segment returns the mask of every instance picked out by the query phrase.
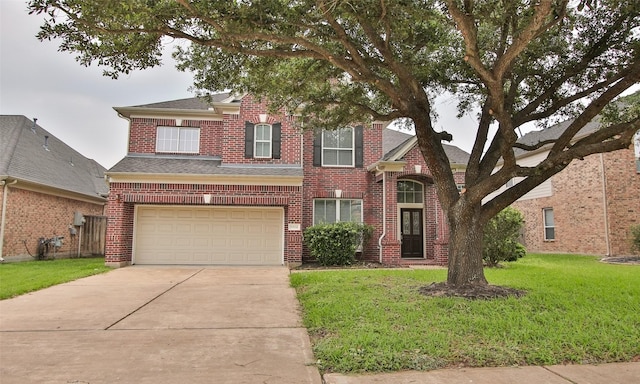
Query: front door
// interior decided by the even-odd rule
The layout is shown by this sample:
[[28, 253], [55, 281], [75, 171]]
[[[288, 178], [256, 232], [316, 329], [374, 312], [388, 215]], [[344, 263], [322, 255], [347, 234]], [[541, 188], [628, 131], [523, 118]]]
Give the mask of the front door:
[[402, 239], [401, 254], [401, 258], [424, 258], [423, 249], [424, 240], [423, 237], [423, 209], [419, 208], [401, 208], [401, 241]]

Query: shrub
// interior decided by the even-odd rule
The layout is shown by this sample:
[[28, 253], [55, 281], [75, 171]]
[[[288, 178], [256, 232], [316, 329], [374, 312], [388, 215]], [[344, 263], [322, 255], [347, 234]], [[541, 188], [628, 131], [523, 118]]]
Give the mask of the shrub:
[[631, 251], [634, 252], [640, 252], [640, 225], [636, 225], [631, 227]]
[[304, 234], [304, 243], [310, 250], [311, 254], [320, 264], [325, 266], [336, 265], [351, 265], [355, 260], [355, 254], [360, 245], [365, 246], [373, 231], [373, 227], [365, 224], [350, 222], [338, 222], [338, 223], [314, 225], [305, 229]]
[[524, 246], [518, 242], [520, 232], [524, 222], [523, 215], [516, 209], [511, 207], [507, 207], [490, 220], [484, 229], [483, 246], [483, 260], [489, 266], [495, 266], [501, 261], [515, 261], [526, 254], [526, 250]]

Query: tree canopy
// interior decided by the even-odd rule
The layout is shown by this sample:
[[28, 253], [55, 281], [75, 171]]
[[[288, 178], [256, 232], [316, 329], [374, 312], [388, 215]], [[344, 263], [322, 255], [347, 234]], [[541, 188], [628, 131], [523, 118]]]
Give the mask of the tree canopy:
[[[638, 110], [608, 123], [587, 136], [576, 140], [576, 134], [622, 94], [640, 81], [640, 3], [636, 0], [192, 0], [126, 0], [115, 2], [97, 2], [90, 0], [31, 0], [29, 6], [31, 12], [48, 16], [38, 35], [39, 39], [61, 39], [60, 50], [75, 52], [81, 65], [96, 63], [106, 67], [105, 74], [111, 76], [159, 65], [162, 52], [169, 40], [174, 38], [178, 48], [174, 54], [180, 69], [193, 71], [195, 88], [204, 92], [224, 89], [264, 96], [273, 106], [301, 113], [308, 127], [336, 128], [356, 121], [405, 119], [415, 126], [418, 143], [435, 181], [438, 195], [451, 225], [450, 284], [485, 283], [481, 262], [481, 241], [470, 235], [502, 209], [567, 166], [574, 159], [628, 147], [640, 125]], [[478, 111], [477, 127], [470, 133], [475, 139], [465, 176], [466, 192], [459, 194], [442, 143], [452, 135], [434, 130], [433, 98], [446, 91], [458, 98], [460, 111]], [[526, 123], [556, 121], [569, 117], [574, 119], [561, 136], [550, 141], [527, 146], [518, 143], [517, 129]], [[535, 166], [518, 166], [515, 156], [516, 149], [531, 151], [550, 146], [548, 157]], [[515, 176], [524, 180], [485, 202], [485, 198]], [[452, 277], [452, 269], [476, 271]], [[466, 245], [457, 243], [456, 237], [466, 237]]]

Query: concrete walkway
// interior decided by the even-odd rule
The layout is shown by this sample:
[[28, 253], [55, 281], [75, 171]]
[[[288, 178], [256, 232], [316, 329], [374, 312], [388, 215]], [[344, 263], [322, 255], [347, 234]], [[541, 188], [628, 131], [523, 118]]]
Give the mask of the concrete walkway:
[[24, 383], [301, 383], [321, 384], [321, 378], [315, 366], [306, 329], [302, 327], [295, 292], [289, 285], [288, 271], [285, 267], [263, 268], [230, 268], [148, 267], [134, 266], [79, 280], [0, 302], [0, 380], [1, 384]]
[[481, 384], [618, 384], [640, 383], [640, 363], [614, 363], [598, 365], [561, 365], [540, 367], [536, 366], [496, 368], [471, 368], [447, 369], [424, 372], [405, 372], [371, 375], [357, 375], [325, 374], [324, 379], [326, 384], [460, 384], [464, 383]]
[[[289, 287], [287, 268], [232, 268], [146, 267], [134, 266], [79, 280], [0, 302], [0, 383], [92, 383], [246, 383], [319, 384], [323, 382], [314, 363], [307, 331], [302, 327], [295, 291]], [[640, 363], [618, 364], [462, 369], [450, 369], [422, 372], [405, 372], [371, 375], [325, 374], [325, 384], [460, 384], [621, 384], [640, 383]]]

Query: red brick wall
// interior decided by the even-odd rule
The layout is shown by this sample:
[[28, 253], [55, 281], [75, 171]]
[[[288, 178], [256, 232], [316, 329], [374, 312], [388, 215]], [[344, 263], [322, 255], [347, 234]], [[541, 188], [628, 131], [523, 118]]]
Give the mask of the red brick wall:
[[109, 220], [107, 230], [106, 263], [114, 265], [124, 265], [130, 263], [132, 259], [133, 231], [134, 221], [134, 207], [138, 204], [193, 205], [204, 205], [203, 194], [212, 194], [212, 202], [208, 205], [233, 206], [283, 206], [285, 212], [285, 262], [293, 263], [301, 261], [301, 236], [300, 231], [289, 231], [286, 224], [291, 222], [299, 224], [301, 217], [301, 188], [293, 186], [253, 186], [231, 185], [177, 184], [137, 183], [116, 183], [110, 184], [110, 194], [107, 209]]
[[[68, 226], [73, 224], [74, 212], [78, 211], [85, 215], [104, 215], [104, 205], [90, 203], [33, 191], [21, 189], [16, 187], [9, 187], [7, 198], [7, 210], [5, 218], [5, 232], [3, 248], [3, 257], [9, 261], [13, 260], [31, 259], [29, 253], [35, 256], [37, 252], [38, 238], [50, 238], [55, 235], [64, 236], [63, 245], [55, 254], [62, 256], [76, 255], [78, 237], [71, 238]], [[0, 200], [2, 194], [0, 190]]]
[[[133, 209], [135, 204], [201, 204], [201, 194], [210, 193], [214, 195], [213, 204], [226, 205], [275, 205], [285, 207], [285, 224], [301, 223], [301, 231], [285, 231], [285, 260], [289, 262], [300, 262], [302, 253], [307, 259], [309, 250], [302, 250], [302, 234], [305, 228], [313, 224], [313, 201], [317, 198], [335, 198], [335, 190], [342, 190], [342, 198], [363, 199], [363, 221], [376, 227], [372, 240], [363, 251], [362, 258], [379, 261], [380, 250], [378, 242], [383, 230], [382, 221], [382, 188], [386, 188], [387, 208], [387, 235], [383, 241], [383, 258], [385, 263], [398, 263], [400, 256], [400, 243], [397, 237], [396, 183], [399, 177], [413, 177], [425, 184], [426, 257], [433, 262], [446, 263], [447, 254], [448, 230], [425, 164], [421, 154], [417, 148], [408, 153], [405, 160], [409, 162], [405, 173], [397, 174], [388, 173], [386, 187], [371, 172], [366, 171], [366, 166], [374, 163], [382, 158], [382, 124], [366, 127], [364, 131], [364, 168], [313, 167], [313, 132], [300, 132], [295, 118], [281, 114], [268, 114], [266, 123], [282, 123], [281, 159], [244, 159], [244, 132], [245, 122], [257, 123], [261, 121], [260, 114], [266, 114], [267, 108], [265, 103], [256, 101], [250, 96], [244, 96], [238, 115], [226, 114], [223, 122], [183, 120], [182, 126], [201, 126], [200, 155], [221, 155], [223, 163], [268, 164], [303, 164], [304, 178], [303, 188], [279, 187], [223, 186], [193, 184], [175, 185], [112, 183], [108, 209], [109, 221], [107, 241], [107, 262], [117, 264], [128, 263], [131, 259], [133, 232]], [[156, 126], [161, 125], [174, 126], [175, 120], [132, 119], [130, 130], [129, 153], [155, 153]], [[422, 165], [422, 171], [416, 176], [414, 168], [416, 164]], [[230, 196], [240, 196], [239, 200]]]
[[[516, 202], [514, 206], [522, 211], [525, 217], [524, 242], [529, 252], [551, 252], [608, 255], [606, 222], [609, 226], [608, 234], [611, 255], [629, 254], [629, 227], [639, 222], [640, 202], [640, 176], [636, 173], [633, 149], [604, 154], [596, 154], [581, 160], [573, 161], [567, 168], [551, 179], [553, 196]], [[555, 241], [544, 241], [542, 208], [554, 208], [555, 228]], [[606, 190], [606, 208], [604, 190]]]
[[[224, 121], [193, 120], [183, 119], [180, 126], [185, 127], [200, 127], [200, 142], [199, 155], [208, 156], [221, 156], [224, 162], [229, 164], [242, 163], [265, 164], [300, 164], [301, 138], [300, 131], [297, 127], [295, 117], [278, 114], [268, 114], [265, 122], [269, 124], [281, 123], [281, 143], [281, 159], [244, 158], [245, 121], [256, 124], [260, 122], [260, 114], [266, 114], [267, 107], [265, 102], [257, 103], [252, 96], [245, 96], [242, 101], [239, 115], [233, 114], [224, 114]], [[156, 153], [156, 138], [158, 126], [177, 126], [175, 119], [134, 118], [130, 122], [129, 153], [135, 153], [152, 154]]]
[[[156, 139], [158, 126], [177, 126], [176, 121], [172, 119], [133, 118], [130, 123], [129, 146], [129, 152], [141, 154], [156, 154]], [[218, 156], [222, 154], [223, 141], [221, 139], [223, 132], [223, 121], [194, 120], [185, 120], [180, 123], [182, 127], [200, 127], [200, 142], [199, 155], [214, 156]], [[244, 136], [244, 131], [241, 135]]]
[[[267, 106], [265, 102], [259, 102], [250, 95], [246, 95], [242, 100], [239, 115], [225, 115], [223, 136], [225, 139], [221, 154], [225, 163], [274, 164], [300, 164], [301, 137], [299, 128], [296, 125], [296, 121], [295, 117], [287, 116], [283, 114], [267, 114], [267, 110]], [[266, 114], [268, 115], [265, 123], [270, 124], [281, 123], [281, 159], [245, 158], [244, 155], [245, 124], [247, 121], [255, 124], [260, 123], [260, 114]]]
[[[399, 180], [406, 179], [417, 181], [424, 185], [424, 230], [425, 242], [424, 249], [426, 262], [443, 265], [447, 265], [448, 257], [449, 227], [440, 204], [430, 171], [425, 162], [420, 149], [416, 146], [405, 155], [402, 160], [407, 162], [403, 172], [387, 173], [387, 236], [383, 245], [383, 255], [384, 263], [391, 264], [396, 264], [400, 262], [400, 240], [398, 236], [397, 193], [396, 187]], [[453, 177], [458, 184], [463, 184], [464, 178], [464, 172], [456, 172]], [[406, 261], [403, 263], [416, 263], [416, 261]], [[416, 172], [416, 166], [420, 166], [420, 171]]]
[[[377, 241], [381, 233], [381, 185], [374, 183], [373, 175], [367, 171], [366, 166], [373, 163], [382, 157], [382, 124], [375, 124], [374, 127], [368, 126], [363, 131], [363, 162], [365, 167], [361, 168], [347, 167], [327, 167], [313, 166], [313, 147], [314, 133], [310, 131], [304, 133], [303, 137], [304, 143], [304, 181], [302, 217], [302, 229], [313, 225], [313, 203], [315, 198], [335, 198], [335, 190], [342, 190], [342, 199], [363, 199], [363, 217], [364, 223], [373, 225], [375, 229], [372, 238], [367, 247], [363, 250], [362, 257], [369, 260], [378, 260], [378, 248]], [[309, 251], [304, 249], [304, 259], [309, 259]]]

